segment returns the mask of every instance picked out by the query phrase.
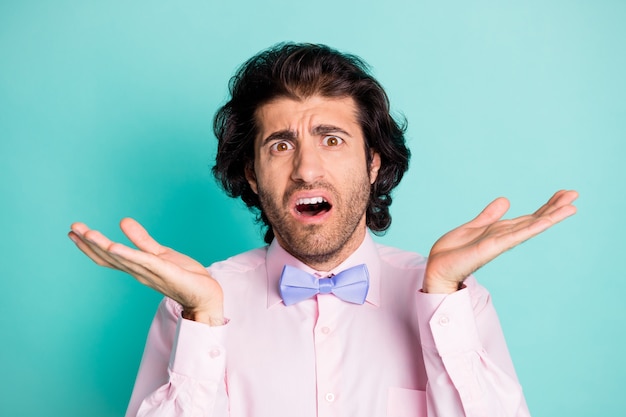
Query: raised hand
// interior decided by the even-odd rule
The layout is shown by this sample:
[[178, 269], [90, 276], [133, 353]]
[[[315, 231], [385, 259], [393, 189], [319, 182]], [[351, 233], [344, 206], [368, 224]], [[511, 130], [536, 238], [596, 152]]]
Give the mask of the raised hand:
[[220, 285], [214, 280], [203, 266], [189, 257], [157, 243], [137, 221], [127, 218], [121, 221], [120, 226], [123, 232], [138, 249], [113, 242], [96, 230], [92, 230], [82, 223], [73, 223], [68, 235], [78, 248], [97, 264], [122, 271], [131, 275], [141, 283], [154, 289], [183, 305], [183, 317], [213, 325], [223, 324], [223, 294]]
[[548, 202], [532, 214], [508, 220], [501, 220], [509, 207], [509, 201], [501, 197], [490, 203], [476, 218], [444, 235], [432, 246], [426, 269], [423, 287], [423, 291], [431, 293], [450, 293], [456, 291], [466, 277], [504, 252], [544, 231], [555, 224], [574, 214], [577, 209], [571, 204], [579, 196], [576, 191], [561, 190], [555, 193]]

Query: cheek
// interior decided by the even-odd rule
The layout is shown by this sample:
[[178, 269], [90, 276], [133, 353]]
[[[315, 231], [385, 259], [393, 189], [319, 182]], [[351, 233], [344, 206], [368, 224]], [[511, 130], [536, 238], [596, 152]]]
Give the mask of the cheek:
[[258, 187], [270, 188], [274, 188], [280, 184], [288, 180], [291, 175], [293, 165], [288, 158], [284, 157], [282, 158], [268, 158], [261, 162], [257, 162], [255, 166], [256, 180], [258, 183]]
[[275, 198], [283, 192], [285, 187], [285, 178], [284, 172], [272, 170], [256, 170], [256, 184], [257, 194], [261, 192], [268, 196]]

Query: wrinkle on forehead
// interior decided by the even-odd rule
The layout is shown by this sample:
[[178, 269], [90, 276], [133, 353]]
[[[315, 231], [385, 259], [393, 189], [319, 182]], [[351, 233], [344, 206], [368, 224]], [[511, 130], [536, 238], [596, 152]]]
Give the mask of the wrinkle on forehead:
[[[274, 139], [296, 139], [299, 133], [307, 132], [313, 135], [322, 135], [328, 133], [342, 133], [351, 137], [361, 132], [361, 127], [359, 123], [359, 113], [354, 100], [350, 97], [332, 98], [320, 96], [314, 96], [304, 99], [296, 99], [285, 97], [277, 98], [259, 107], [255, 113], [255, 117], [258, 128], [257, 136], [265, 142], [270, 136]], [[348, 118], [341, 110], [347, 107], [351, 112], [352, 117]], [[328, 107], [340, 106], [332, 111]]]

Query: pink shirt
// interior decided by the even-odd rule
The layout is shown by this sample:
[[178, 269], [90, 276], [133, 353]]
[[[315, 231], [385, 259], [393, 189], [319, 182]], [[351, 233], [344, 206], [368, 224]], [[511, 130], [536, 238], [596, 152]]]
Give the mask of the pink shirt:
[[[142, 362], [126, 416], [303, 417], [380, 417], [529, 416], [528, 411], [488, 292], [471, 277], [465, 281], [466, 287], [450, 295], [421, 293], [425, 261], [420, 255], [376, 244], [368, 234], [359, 249], [333, 271], [314, 271], [291, 256], [274, 241], [270, 246], [250, 251], [211, 266], [209, 270], [224, 288], [226, 325], [213, 327], [181, 318], [181, 306], [169, 299], [164, 299], [151, 326]], [[291, 306], [284, 306], [278, 291], [278, 283], [283, 266], [289, 264], [323, 277], [362, 263], [366, 263], [370, 274], [370, 288], [364, 305], [346, 303], [331, 294], [320, 295]]]

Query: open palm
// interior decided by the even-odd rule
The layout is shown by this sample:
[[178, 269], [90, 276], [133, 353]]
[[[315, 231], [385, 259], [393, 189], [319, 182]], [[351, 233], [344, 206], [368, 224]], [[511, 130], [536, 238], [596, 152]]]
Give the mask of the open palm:
[[423, 291], [435, 293], [449, 293], [457, 290], [464, 279], [472, 273], [504, 252], [538, 234], [575, 213], [577, 209], [571, 204], [578, 196], [577, 192], [561, 190], [555, 193], [548, 202], [532, 214], [506, 220], [501, 220], [509, 207], [509, 201], [502, 197], [493, 201], [474, 219], [442, 236], [431, 249], [426, 270]]
[[162, 245], [155, 241], [139, 223], [127, 217], [121, 221], [120, 226], [123, 232], [138, 249], [134, 249], [122, 244], [113, 242], [96, 230], [92, 230], [82, 223], [73, 223], [69, 236], [81, 251], [99, 265], [123, 271], [131, 275], [141, 283], [154, 289], [182, 305], [185, 316], [213, 324], [223, 321], [223, 296], [221, 287], [201, 264], [189, 257]]

